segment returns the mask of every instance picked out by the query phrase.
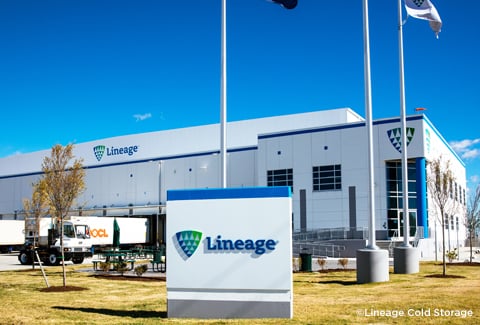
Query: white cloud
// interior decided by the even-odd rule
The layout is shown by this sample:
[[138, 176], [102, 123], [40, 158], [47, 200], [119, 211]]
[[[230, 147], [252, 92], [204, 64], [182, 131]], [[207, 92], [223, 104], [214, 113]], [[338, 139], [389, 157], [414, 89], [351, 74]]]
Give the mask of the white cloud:
[[478, 184], [480, 180], [480, 177], [478, 175], [474, 175], [470, 177], [470, 181], [475, 184]]
[[473, 159], [479, 157], [480, 157], [480, 149], [474, 148], [475, 146], [476, 145], [480, 143], [480, 139], [476, 138], [478, 139], [466, 139], [458, 141], [454, 141], [450, 142], [451, 147], [464, 159]]
[[480, 156], [480, 150], [478, 149], [470, 149], [472, 150], [467, 150], [462, 153], [462, 158], [467, 159], [472, 159], [476, 158]]
[[140, 121], [142, 121], [148, 119], [152, 117], [152, 114], [150, 113], [147, 113], [143, 114], [134, 114], [133, 116], [137, 122]]

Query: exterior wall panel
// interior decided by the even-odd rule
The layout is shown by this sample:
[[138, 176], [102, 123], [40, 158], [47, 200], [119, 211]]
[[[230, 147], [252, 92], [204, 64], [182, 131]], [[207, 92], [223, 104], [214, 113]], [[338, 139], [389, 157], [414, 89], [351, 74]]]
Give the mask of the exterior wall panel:
[[[293, 231], [300, 230], [300, 190], [305, 190], [306, 230], [322, 228], [348, 227], [351, 223], [350, 214], [349, 187], [355, 187], [355, 226], [367, 228], [369, 219], [366, 129], [364, 121], [352, 111], [342, 109], [228, 123], [227, 137], [228, 153], [228, 187], [267, 186], [267, 171], [293, 168]], [[86, 191], [78, 200], [78, 204], [102, 213], [104, 205], [109, 211], [106, 215], [126, 215], [130, 205], [137, 206], [165, 204], [167, 191], [176, 189], [215, 188], [220, 186], [220, 165], [218, 124], [196, 127], [124, 136], [78, 144], [75, 148], [75, 156], [83, 158], [86, 169]], [[31, 198], [31, 184], [39, 177], [43, 158], [51, 153], [47, 150], [0, 159], [0, 214], [11, 215], [23, 209], [22, 198]], [[399, 138], [400, 118], [374, 120], [375, 217], [377, 230], [384, 230], [388, 212], [386, 163], [400, 161]], [[466, 173], [464, 164], [429, 120], [423, 115], [407, 116], [407, 127], [411, 128], [411, 140], [408, 146], [408, 156], [413, 161], [428, 160], [441, 155], [449, 159], [459, 187], [466, 190]], [[314, 191], [312, 167], [341, 164], [341, 189], [326, 191]], [[428, 227], [425, 234], [431, 234], [442, 229], [434, 227], [436, 221], [427, 200], [424, 205], [425, 213], [417, 212], [418, 225]], [[135, 148], [132, 154], [107, 155], [107, 150], [114, 148]], [[95, 154], [97, 146], [105, 146], [103, 155]], [[421, 171], [417, 170], [417, 180], [426, 179], [418, 176]]]

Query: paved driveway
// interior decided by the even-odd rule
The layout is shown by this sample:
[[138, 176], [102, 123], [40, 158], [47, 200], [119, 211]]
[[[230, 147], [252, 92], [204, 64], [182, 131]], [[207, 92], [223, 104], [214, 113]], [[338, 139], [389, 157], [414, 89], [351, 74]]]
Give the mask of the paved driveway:
[[[12, 254], [14, 253], [10, 254], [0, 254], [0, 271], [17, 270], [31, 269], [33, 265], [21, 265], [21, 264], [18, 259], [18, 254]], [[84, 264], [86, 264], [90, 263], [90, 259], [85, 259]], [[36, 268], [40, 267], [36, 263], [35, 268]], [[66, 265], [70, 263], [70, 264], [73, 262], [66, 262]]]
[[15, 270], [19, 270], [31, 268], [33, 267], [30, 265], [21, 265], [19, 261], [18, 260], [18, 254], [12, 254], [0, 254], [0, 271]]

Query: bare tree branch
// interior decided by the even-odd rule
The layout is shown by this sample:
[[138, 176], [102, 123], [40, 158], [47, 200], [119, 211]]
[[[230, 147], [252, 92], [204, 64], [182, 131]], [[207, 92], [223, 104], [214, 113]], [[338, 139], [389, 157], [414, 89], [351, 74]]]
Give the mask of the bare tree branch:
[[450, 162], [445, 160], [441, 156], [428, 162], [429, 174], [427, 180], [427, 184], [430, 196], [433, 200], [434, 204], [433, 208], [442, 228], [442, 247], [443, 275], [446, 276], [446, 242], [445, 229], [448, 224], [448, 215], [452, 215], [456, 212], [456, 202], [453, 198], [453, 185], [455, 182], [455, 178], [450, 167]]
[[476, 231], [480, 226], [480, 185], [478, 185], [474, 194], [470, 196], [470, 198], [465, 215], [465, 224], [468, 234], [469, 239], [470, 255], [470, 263], [474, 262], [473, 261], [473, 244], [475, 237]]

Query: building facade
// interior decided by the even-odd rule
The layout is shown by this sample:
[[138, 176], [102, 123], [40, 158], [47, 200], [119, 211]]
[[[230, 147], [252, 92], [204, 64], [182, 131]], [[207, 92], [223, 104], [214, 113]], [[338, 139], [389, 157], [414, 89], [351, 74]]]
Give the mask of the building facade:
[[[369, 193], [368, 184], [367, 133], [364, 119], [352, 110], [345, 108], [233, 122], [227, 124], [227, 187], [240, 187], [290, 185], [293, 191], [293, 207], [292, 226], [294, 232], [305, 232], [320, 229], [340, 229], [360, 231], [368, 226], [369, 215], [368, 198]], [[171, 189], [210, 188], [220, 187], [220, 130], [218, 124], [123, 136], [76, 144], [73, 151], [77, 158], [82, 158], [86, 174], [86, 190], [78, 199], [73, 214], [108, 216], [152, 216], [160, 233], [156, 239], [162, 239], [165, 220], [166, 191]], [[464, 164], [424, 114], [407, 116], [408, 191], [409, 199], [410, 237], [425, 240], [435, 238], [442, 233], [427, 190], [427, 162], [440, 156], [449, 161], [456, 180], [452, 197], [458, 204], [458, 208], [448, 219], [449, 245], [463, 244], [465, 237], [463, 213], [466, 203], [466, 173]], [[375, 218], [377, 239], [401, 239], [403, 235], [403, 213], [400, 117], [373, 121], [374, 150]], [[31, 184], [40, 177], [43, 158], [50, 155], [50, 150], [0, 158], [0, 214], [3, 219], [22, 218], [22, 198], [31, 198]]]

